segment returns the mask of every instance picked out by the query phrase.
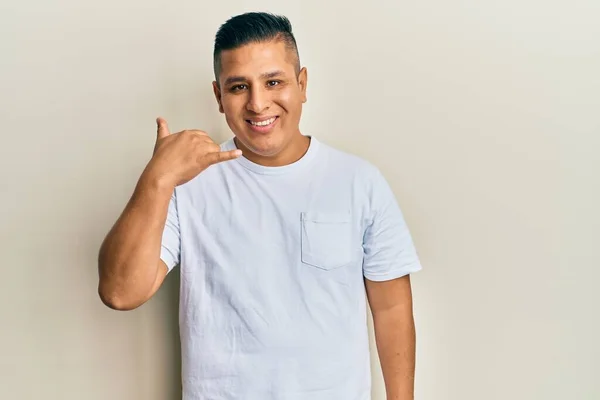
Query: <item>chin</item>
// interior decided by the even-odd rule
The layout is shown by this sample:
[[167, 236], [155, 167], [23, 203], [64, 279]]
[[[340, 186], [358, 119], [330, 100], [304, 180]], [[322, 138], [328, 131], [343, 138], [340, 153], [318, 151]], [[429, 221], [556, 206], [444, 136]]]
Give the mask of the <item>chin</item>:
[[272, 135], [266, 135], [257, 137], [253, 134], [244, 133], [236, 136], [239, 141], [254, 154], [264, 157], [273, 157], [280, 153], [283, 147], [283, 142], [282, 138], [273, 137]]
[[281, 150], [280, 146], [256, 144], [251, 142], [252, 143], [244, 143], [249, 150], [253, 153], [260, 156], [265, 157], [273, 157], [280, 153]]

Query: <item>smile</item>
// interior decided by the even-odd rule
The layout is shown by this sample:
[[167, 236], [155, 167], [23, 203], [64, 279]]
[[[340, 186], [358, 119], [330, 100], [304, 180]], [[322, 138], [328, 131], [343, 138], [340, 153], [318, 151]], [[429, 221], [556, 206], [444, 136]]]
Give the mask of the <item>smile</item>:
[[254, 126], [260, 126], [262, 127], [270, 125], [275, 121], [277, 117], [273, 117], [266, 120], [260, 121], [256, 121], [248, 120], [249, 123]]
[[279, 117], [275, 116], [267, 119], [261, 120], [246, 120], [246, 122], [250, 125], [251, 129], [258, 132], [265, 133], [269, 131], [275, 124], [279, 118]]

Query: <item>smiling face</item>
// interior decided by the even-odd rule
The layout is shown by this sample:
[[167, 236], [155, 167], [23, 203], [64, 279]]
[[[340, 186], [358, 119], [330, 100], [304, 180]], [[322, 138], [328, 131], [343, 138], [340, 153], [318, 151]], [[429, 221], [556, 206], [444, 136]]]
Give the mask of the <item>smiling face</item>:
[[305, 67], [297, 74], [297, 60], [293, 51], [287, 48], [283, 41], [275, 40], [265, 42], [251, 43], [235, 49], [221, 52], [219, 82], [213, 82], [214, 93], [218, 103], [220, 112], [224, 113], [227, 123], [235, 135], [238, 147], [242, 149], [245, 157], [257, 163], [270, 166], [285, 165], [295, 161], [303, 155], [308, 146], [309, 139], [300, 133], [299, 126], [303, 104], [306, 100], [306, 87], [307, 77]]

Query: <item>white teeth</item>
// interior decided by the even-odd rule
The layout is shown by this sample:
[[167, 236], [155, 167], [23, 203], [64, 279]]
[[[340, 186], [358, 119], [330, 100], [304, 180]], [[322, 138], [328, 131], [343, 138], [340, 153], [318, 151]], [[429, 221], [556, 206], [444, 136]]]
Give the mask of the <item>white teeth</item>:
[[257, 126], [265, 126], [269, 125], [274, 122], [276, 118], [274, 117], [265, 121], [257, 122], [250, 121], [251, 124]]

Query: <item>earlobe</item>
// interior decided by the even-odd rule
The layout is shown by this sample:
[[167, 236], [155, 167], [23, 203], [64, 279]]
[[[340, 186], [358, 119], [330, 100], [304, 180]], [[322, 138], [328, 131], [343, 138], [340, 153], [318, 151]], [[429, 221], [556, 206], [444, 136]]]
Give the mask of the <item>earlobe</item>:
[[219, 111], [220, 113], [224, 113], [224, 111], [221, 100], [221, 92], [219, 87], [216, 81], [213, 81], [213, 91], [218, 105]]

